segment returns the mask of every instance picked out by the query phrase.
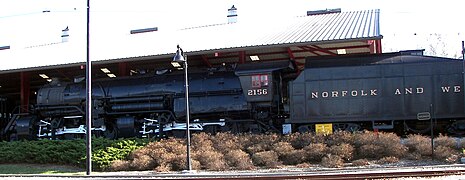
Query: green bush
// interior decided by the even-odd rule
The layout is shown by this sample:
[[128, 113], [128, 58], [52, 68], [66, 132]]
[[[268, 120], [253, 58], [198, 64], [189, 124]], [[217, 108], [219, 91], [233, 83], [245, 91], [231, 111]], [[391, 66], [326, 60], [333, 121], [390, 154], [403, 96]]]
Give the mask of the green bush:
[[[0, 163], [23, 163], [46, 164], [55, 164], [70, 165], [80, 167], [85, 167], [86, 153], [86, 145], [85, 140], [48, 140], [26, 141], [4, 142], [0, 142]], [[94, 138], [92, 144], [93, 156], [92, 154], [93, 166], [96, 169], [105, 169], [111, 165], [112, 161], [124, 159], [131, 152], [136, 149], [145, 145], [147, 140], [135, 139], [110, 140], [102, 138]]]
[[149, 140], [143, 139], [123, 139], [112, 141], [107, 139], [99, 138], [95, 143], [101, 142], [101, 144], [96, 144], [96, 148], [93, 152], [92, 158], [93, 160], [93, 166], [104, 170], [110, 167], [112, 162], [116, 160], [121, 160], [126, 159], [129, 154], [135, 150], [140, 148], [147, 144]]

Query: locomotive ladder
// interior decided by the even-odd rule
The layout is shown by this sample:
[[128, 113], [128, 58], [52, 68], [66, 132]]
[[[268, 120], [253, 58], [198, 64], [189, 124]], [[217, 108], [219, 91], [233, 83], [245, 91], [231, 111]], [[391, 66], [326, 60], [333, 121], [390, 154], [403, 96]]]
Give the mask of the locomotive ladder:
[[2, 136], [7, 134], [9, 130], [10, 131], [13, 130], [15, 128], [16, 124], [16, 120], [20, 118], [21, 116], [28, 115], [28, 113], [21, 113], [17, 114], [13, 114], [13, 116], [12, 116], [7, 124], [3, 130], [1, 136], [2, 134]]

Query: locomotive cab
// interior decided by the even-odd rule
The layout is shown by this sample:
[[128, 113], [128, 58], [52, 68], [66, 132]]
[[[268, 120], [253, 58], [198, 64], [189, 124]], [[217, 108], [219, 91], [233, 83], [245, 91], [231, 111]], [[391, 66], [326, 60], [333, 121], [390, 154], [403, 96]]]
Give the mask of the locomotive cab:
[[265, 62], [245, 64], [239, 65], [236, 70], [236, 75], [239, 76], [244, 95], [247, 101], [251, 104], [251, 108], [254, 119], [262, 121], [267, 120], [270, 125], [277, 124], [275, 123], [287, 116], [284, 110], [283, 103], [287, 98], [286, 81], [283, 80], [283, 76], [286, 74], [295, 72], [295, 65], [290, 61], [277, 61], [273, 62]]

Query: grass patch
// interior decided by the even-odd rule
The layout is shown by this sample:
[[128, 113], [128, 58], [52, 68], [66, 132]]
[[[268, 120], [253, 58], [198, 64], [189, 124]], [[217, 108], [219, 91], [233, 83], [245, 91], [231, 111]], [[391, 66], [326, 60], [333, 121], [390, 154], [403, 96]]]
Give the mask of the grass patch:
[[79, 175], [83, 175], [85, 174], [85, 170], [80, 168], [69, 166], [55, 165], [33, 164], [0, 164], [0, 174], [64, 174]]

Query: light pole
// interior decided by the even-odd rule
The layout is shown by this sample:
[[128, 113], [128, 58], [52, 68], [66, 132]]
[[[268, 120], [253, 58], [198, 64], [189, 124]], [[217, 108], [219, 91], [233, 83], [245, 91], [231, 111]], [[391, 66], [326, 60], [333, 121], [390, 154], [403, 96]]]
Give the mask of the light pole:
[[187, 55], [185, 56], [182, 49], [178, 44], [177, 49], [177, 50], [172, 62], [170, 63], [175, 67], [181, 67], [181, 63], [185, 64], [184, 65], [185, 77], [185, 85], [186, 115], [186, 131], [187, 143], [186, 141], [187, 149], [187, 159], [188, 171], [191, 172], [192, 170], [191, 160], [190, 155], [190, 123], [189, 102], [189, 95], [188, 74], [188, 70]]
[[90, 20], [90, 0], [87, 0], [87, 12], [86, 19], [87, 17], [86, 26], [86, 175], [90, 175], [92, 171], [92, 157], [91, 140], [92, 140], [91, 136], [92, 132], [91, 133], [92, 119], [92, 98], [91, 94], [92, 94], [91, 88], [92, 88], [91, 63], [89, 51], [91, 49], [89, 48], [90, 40], [89, 28]]

